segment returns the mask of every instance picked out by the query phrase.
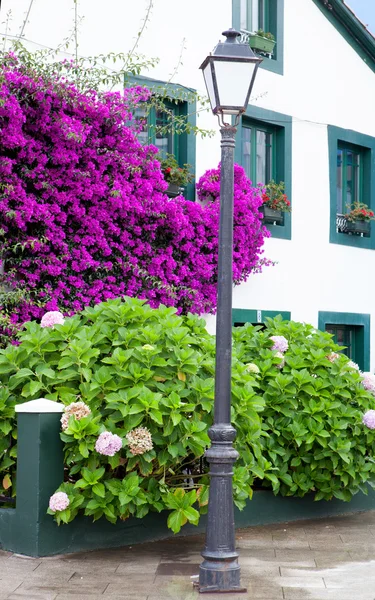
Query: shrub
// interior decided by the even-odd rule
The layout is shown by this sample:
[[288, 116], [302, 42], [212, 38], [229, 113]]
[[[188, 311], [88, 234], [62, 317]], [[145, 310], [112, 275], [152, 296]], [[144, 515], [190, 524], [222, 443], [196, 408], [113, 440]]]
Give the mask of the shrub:
[[[207, 466], [202, 456], [209, 441], [207, 431], [211, 423], [214, 391], [214, 338], [206, 332], [203, 319], [193, 315], [177, 316], [176, 309], [164, 306], [154, 309], [140, 299], [109, 300], [51, 327], [42, 327], [34, 321], [27, 323], [20, 337], [20, 345], [0, 350], [0, 396], [4, 410], [1, 414], [0, 427], [3, 434], [0, 456], [0, 481], [7, 475], [13, 482], [16, 434], [13, 407], [16, 402], [43, 397], [62, 402], [68, 407], [62, 418], [62, 436], [65, 450], [66, 480], [55, 493], [50, 510], [58, 522], [70, 522], [80, 510], [96, 519], [104, 517], [113, 522], [133, 515], [140, 518], [150, 511], [172, 510], [167, 522], [174, 532], [188, 521], [196, 524], [207, 503]], [[254, 376], [236, 359], [233, 366], [233, 402], [232, 417], [238, 432], [236, 445], [241, 457], [233, 470], [236, 506], [242, 507], [249, 496], [259, 456], [260, 419], [258, 413], [263, 407]], [[66, 506], [66, 495], [70, 504], [63, 510], [56, 510], [56, 506]], [[54, 323], [61, 319], [55, 314]], [[44, 320], [52, 325], [52, 318]]]
[[[1, 69], [0, 96], [0, 266], [6, 271], [0, 278], [0, 334], [5, 342], [14, 332], [14, 327], [31, 319], [39, 319], [47, 311], [61, 311], [65, 314], [72, 314], [89, 305], [124, 295], [147, 299], [154, 308], [161, 303], [176, 307], [179, 312], [200, 314], [215, 311], [216, 302], [219, 202], [206, 207], [179, 198], [171, 201], [164, 193], [168, 186], [162, 174], [156, 146], [141, 146], [136, 136], [135, 125], [130, 108], [149, 97], [150, 93], [143, 88], [127, 89], [125, 96], [117, 93], [80, 92], [71, 83], [36, 75], [32, 69], [10, 54], [5, 56]], [[264, 235], [269, 235], [262, 226], [257, 209], [261, 202], [259, 190], [252, 188], [243, 170], [237, 166], [234, 229], [234, 278], [237, 283], [245, 279], [258, 267]]]
[[[239, 359], [246, 363], [254, 363], [260, 373], [253, 372], [260, 385], [265, 403], [261, 437], [264, 466], [273, 471], [264, 483], [271, 482], [274, 493], [289, 496], [301, 496], [314, 491], [316, 500], [336, 498], [348, 501], [359, 491], [367, 493], [367, 484], [375, 485], [375, 433], [362, 423], [363, 414], [375, 405], [374, 397], [362, 384], [362, 376], [354, 364], [344, 355], [337, 353], [341, 348], [333, 343], [331, 334], [319, 331], [309, 325], [276, 319], [268, 320], [266, 330], [248, 325], [234, 330], [235, 348]], [[285, 337], [287, 345], [281, 345]]]

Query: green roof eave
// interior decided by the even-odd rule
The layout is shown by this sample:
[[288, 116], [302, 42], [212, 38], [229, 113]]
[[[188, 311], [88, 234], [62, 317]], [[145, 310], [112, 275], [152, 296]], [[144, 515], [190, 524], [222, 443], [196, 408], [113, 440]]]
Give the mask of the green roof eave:
[[339, 32], [363, 60], [372, 71], [375, 72], [375, 39], [360, 20], [356, 16], [352, 10], [347, 6], [343, 0], [313, 0], [318, 7]]

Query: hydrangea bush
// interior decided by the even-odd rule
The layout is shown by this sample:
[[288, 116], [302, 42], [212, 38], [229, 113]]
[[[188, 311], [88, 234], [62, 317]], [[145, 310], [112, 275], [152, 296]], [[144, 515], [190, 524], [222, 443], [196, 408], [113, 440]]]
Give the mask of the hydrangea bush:
[[[337, 498], [348, 502], [357, 491], [367, 492], [366, 484], [375, 485], [375, 394], [374, 376], [359, 373], [357, 366], [344, 355], [339, 353], [340, 347], [334, 343], [330, 334], [317, 330], [306, 324], [277, 320], [268, 320], [266, 329], [249, 325], [234, 329], [235, 351], [240, 360], [246, 363], [258, 381], [265, 404], [263, 416], [261, 443], [264, 463], [259, 469], [259, 479], [263, 480], [265, 467], [273, 471], [261, 485], [266, 486], [271, 482], [274, 493], [289, 496], [302, 496], [313, 491], [316, 500]], [[254, 364], [260, 370], [257, 374]]]
[[[61, 421], [61, 436], [65, 445], [66, 480], [52, 497], [49, 512], [60, 522], [68, 523], [81, 511], [95, 519], [104, 517], [113, 522], [133, 516], [141, 518], [151, 511], [171, 510], [167, 523], [175, 532], [188, 521], [197, 524], [200, 512], [206, 511], [208, 488], [207, 466], [202, 458], [209, 441], [207, 431], [212, 421], [214, 386], [214, 338], [207, 333], [204, 321], [195, 315], [178, 316], [175, 309], [162, 305], [156, 310], [141, 300], [126, 298], [104, 302], [50, 327], [42, 327], [35, 321], [28, 322], [20, 335], [20, 344], [0, 351], [0, 428], [3, 434], [0, 440], [0, 482], [7, 477], [11, 485], [14, 481], [16, 442], [14, 403], [42, 397], [61, 402], [66, 406]], [[236, 506], [242, 507], [251, 494], [252, 482], [258, 471], [260, 424], [259, 412], [263, 407], [263, 399], [258, 396], [256, 380], [242, 362], [235, 360], [233, 370], [233, 419], [238, 431], [236, 447], [241, 457], [233, 471]]]
[[[78, 91], [71, 82], [39, 76], [13, 55], [7, 54], [1, 67], [0, 98], [0, 265], [5, 272], [0, 278], [0, 335], [5, 343], [23, 321], [40, 318], [47, 310], [51, 320], [75, 313], [86, 306], [123, 295], [146, 298], [154, 308], [161, 303], [176, 307], [179, 313], [192, 312], [198, 314], [213, 312], [216, 306], [219, 200], [205, 206], [179, 198], [170, 200], [164, 193], [168, 186], [162, 174], [156, 146], [142, 146], [138, 140], [132, 111], [138, 102], [146, 101], [151, 93], [143, 88], [128, 89], [125, 94]], [[234, 256], [234, 282], [239, 283], [260, 267], [263, 239], [269, 233], [262, 226], [258, 208], [262, 201], [259, 190], [252, 187], [242, 168], [236, 165], [235, 176]], [[220, 169], [214, 171], [216, 185], [220, 179]]]

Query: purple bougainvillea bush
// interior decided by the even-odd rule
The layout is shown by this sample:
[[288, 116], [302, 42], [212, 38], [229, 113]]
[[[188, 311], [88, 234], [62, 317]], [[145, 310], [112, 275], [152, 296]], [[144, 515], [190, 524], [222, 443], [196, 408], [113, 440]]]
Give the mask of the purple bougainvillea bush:
[[[155, 307], [161, 303], [176, 307], [180, 313], [193, 312], [199, 314], [216, 310], [217, 244], [219, 212], [219, 198], [205, 206], [179, 198], [171, 200], [164, 193], [167, 188], [154, 145], [142, 146], [137, 138], [130, 106], [148, 99], [149, 92], [141, 87], [127, 90], [125, 96], [118, 93], [98, 94], [94, 91], [82, 94], [71, 83], [38, 77], [31, 72], [10, 53], [1, 68], [0, 91], [0, 306], [0, 333], [4, 338], [22, 323], [31, 319], [39, 319], [47, 311], [58, 311], [71, 315], [86, 306], [123, 295], [145, 298]], [[253, 271], [260, 269], [263, 240], [268, 233], [261, 223], [259, 191], [252, 187], [242, 168], [236, 166], [235, 178], [234, 281], [240, 283]], [[209, 171], [201, 180], [215, 172], [218, 186], [220, 171]]]

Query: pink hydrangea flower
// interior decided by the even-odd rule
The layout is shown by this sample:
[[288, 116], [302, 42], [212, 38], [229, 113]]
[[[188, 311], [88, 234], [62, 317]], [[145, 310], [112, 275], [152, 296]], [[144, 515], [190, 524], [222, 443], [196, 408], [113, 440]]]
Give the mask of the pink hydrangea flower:
[[258, 374], [260, 373], [260, 369], [259, 368], [256, 364], [252, 363], [248, 363], [246, 366], [246, 369], [249, 373]]
[[375, 395], [375, 375], [371, 373], [365, 373], [363, 374], [362, 383], [363, 387], [368, 391]]
[[351, 360], [349, 360], [348, 364], [347, 362], [347, 367], [352, 368], [350, 369], [354, 369], [358, 371], [360, 370], [358, 364], [355, 363]]
[[70, 416], [74, 416], [77, 421], [90, 414], [91, 414], [91, 410], [84, 402], [80, 401], [81, 402], [75, 402], [70, 404], [64, 408], [64, 413], [61, 418], [61, 423], [63, 431], [68, 428]]
[[52, 512], [61, 511], [65, 510], [69, 505], [70, 503], [68, 496], [65, 492], [57, 492], [51, 496], [49, 502], [49, 507]]
[[339, 354], [335, 352], [331, 352], [330, 354], [326, 356], [327, 359], [332, 363], [333, 363], [338, 359], [340, 355]]
[[58, 324], [63, 324], [65, 319], [62, 313], [58, 311], [50, 311], [46, 313], [42, 316], [41, 323], [41, 327], [45, 328], [46, 327], [53, 327]]
[[129, 444], [129, 449], [132, 454], [135, 455], [143, 454], [153, 449], [153, 444], [151, 434], [147, 428], [143, 427], [138, 427], [126, 434], [126, 438]]
[[287, 339], [283, 336], [271, 336], [270, 338], [274, 343], [272, 350], [276, 350], [278, 352], [282, 352], [282, 353], [286, 352], [289, 346]]
[[95, 450], [100, 454], [108, 456], [114, 456], [122, 447], [122, 439], [117, 435], [107, 431], [100, 434], [96, 442], [95, 446]]
[[274, 355], [278, 358], [282, 359], [281, 364], [280, 362], [277, 366], [277, 368], [282, 369], [285, 365], [285, 361], [284, 354], [280, 351], [279, 351]]
[[363, 424], [369, 428], [370, 429], [375, 429], [375, 410], [369, 410], [364, 414], [363, 419]]

